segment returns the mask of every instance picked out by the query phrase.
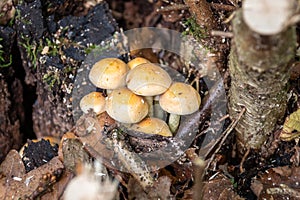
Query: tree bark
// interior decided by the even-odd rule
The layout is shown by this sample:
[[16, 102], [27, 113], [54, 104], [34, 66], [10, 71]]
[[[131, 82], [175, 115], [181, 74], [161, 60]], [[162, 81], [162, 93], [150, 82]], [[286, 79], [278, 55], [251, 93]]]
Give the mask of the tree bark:
[[[1, 73], [5, 70], [0, 70], [0, 163], [1, 163], [10, 149], [19, 149], [22, 142], [22, 135], [20, 131], [20, 126], [24, 119], [24, 112], [22, 104], [23, 99], [22, 90], [22, 86], [20, 80], [12, 77], [13, 73], [13, 70], [8, 70], [9, 72], [5, 76]], [[12, 80], [8, 80], [9, 77]]]
[[291, 27], [273, 35], [261, 35], [251, 30], [245, 22], [242, 16], [242, 10], [237, 11], [232, 23], [234, 35], [232, 42], [229, 67], [231, 78], [231, 87], [229, 93], [229, 112], [232, 119], [235, 119], [244, 106], [246, 111], [235, 128], [237, 140], [241, 154], [248, 148], [259, 149], [266, 140], [268, 136], [273, 130], [277, 121], [284, 116], [287, 103], [287, 84], [289, 77], [289, 65], [293, 59], [295, 54], [296, 40], [296, 34], [295, 27]]

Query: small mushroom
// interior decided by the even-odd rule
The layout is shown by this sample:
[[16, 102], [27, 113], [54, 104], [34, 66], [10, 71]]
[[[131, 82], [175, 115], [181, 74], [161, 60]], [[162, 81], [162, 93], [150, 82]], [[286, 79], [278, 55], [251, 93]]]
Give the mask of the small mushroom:
[[146, 118], [144, 119], [140, 122], [131, 126], [131, 129], [135, 131], [142, 132], [148, 134], [152, 134], [159, 135], [167, 137], [171, 137], [172, 135], [172, 134], [166, 122], [160, 119], [151, 117], [150, 118]]
[[104, 58], [93, 65], [92, 69], [90, 70], [89, 77], [90, 80], [96, 87], [110, 90], [118, 88], [126, 86], [125, 85], [125, 78], [127, 73], [129, 69], [126, 63], [121, 60], [117, 58]]
[[80, 107], [83, 112], [87, 114], [90, 109], [92, 110], [97, 114], [99, 114], [105, 111], [105, 102], [106, 102], [105, 98], [102, 93], [98, 92], [91, 92], [83, 97], [80, 101]]
[[144, 118], [145, 118], [148, 113], [148, 106], [143, 97], [137, 95], [133, 93], [133, 92], [126, 88], [120, 88], [115, 90], [114, 90], [108, 95], [106, 105], [106, 110], [109, 116], [118, 121], [122, 123], [136, 123], [140, 121]]
[[141, 64], [148, 63], [150, 63], [150, 61], [144, 58], [140, 57], [137, 57], [127, 63], [127, 65], [128, 65], [130, 69], [132, 69]]
[[163, 110], [168, 111], [166, 112], [170, 113], [168, 122], [170, 129], [173, 133], [176, 132], [177, 129], [179, 125], [180, 117], [179, 115], [186, 115], [191, 114], [198, 110], [200, 106], [201, 102], [201, 98], [198, 92], [190, 85], [184, 83], [178, 82], [174, 82], [166, 92], [161, 95], [159, 99], [159, 103]]
[[172, 82], [172, 80], [168, 73], [160, 67], [152, 63], [144, 63], [146, 64], [141, 64], [137, 66], [128, 72], [126, 79], [126, 83], [128, 88], [133, 92], [138, 95], [147, 96], [153, 96], [161, 94], [165, 92], [170, 86]]

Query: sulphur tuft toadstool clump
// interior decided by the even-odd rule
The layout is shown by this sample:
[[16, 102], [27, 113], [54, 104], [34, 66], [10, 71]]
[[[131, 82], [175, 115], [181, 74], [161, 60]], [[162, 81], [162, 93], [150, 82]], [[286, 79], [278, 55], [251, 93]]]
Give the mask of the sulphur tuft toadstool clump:
[[[106, 111], [110, 117], [121, 123], [130, 124], [134, 124], [132, 128], [137, 128], [141, 132], [166, 136], [172, 136], [172, 133], [175, 133], [179, 125], [180, 115], [185, 115], [190, 114], [198, 110], [200, 106], [201, 100], [199, 93], [191, 86], [187, 84], [179, 82], [173, 82], [168, 72], [159, 66], [150, 62], [150, 61], [141, 57], [137, 57], [126, 64], [126, 63], [117, 58], [105, 58], [94, 64], [89, 74], [90, 81], [97, 87], [107, 91], [108, 96], [105, 99], [102, 94], [98, 92], [93, 92], [83, 97], [80, 102], [80, 107], [86, 114], [89, 110], [93, 110], [97, 114]], [[156, 117], [164, 118], [161, 113], [169, 112], [168, 125], [162, 120]], [[153, 102], [154, 97], [159, 99], [159, 105], [154, 113]], [[163, 129], [163, 134], [152, 130], [156, 125], [157, 129]], [[154, 116], [155, 112], [158, 116]], [[145, 119], [146, 115], [149, 117]]]

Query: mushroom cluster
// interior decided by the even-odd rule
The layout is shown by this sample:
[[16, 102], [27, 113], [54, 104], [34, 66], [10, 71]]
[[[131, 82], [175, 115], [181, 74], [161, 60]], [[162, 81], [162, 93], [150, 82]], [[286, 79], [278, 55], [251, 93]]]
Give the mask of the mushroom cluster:
[[[100, 92], [92, 92], [83, 97], [80, 102], [80, 108], [85, 113], [91, 110], [98, 114], [106, 111], [108, 115], [118, 122], [128, 124], [133, 124], [132, 128], [141, 132], [152, 134], [156, 134], [164, 136], [172, 136], [172, 133], [175, 133], [179, 125], [180, 115], [186, 115], [191, 114], [198, 110], [201, 103], [201, 99], [199, 93], [191, 86], [187, 84], [179, 82], [174, 82], [166, 70], [157, 65], [152, 63], [148, 60], [140, 57], [138, 57], [126, 63], [118, 58], [105, 58], [95, 63], [90, 71], [89, 76], [90, 81], [98, 88], [106, 90], [107, 96]], [[169, 113], [168, 125], [162, 117], [161, 112]], [[153, 106], [157, 99], [159, 103], [159, 108]]]

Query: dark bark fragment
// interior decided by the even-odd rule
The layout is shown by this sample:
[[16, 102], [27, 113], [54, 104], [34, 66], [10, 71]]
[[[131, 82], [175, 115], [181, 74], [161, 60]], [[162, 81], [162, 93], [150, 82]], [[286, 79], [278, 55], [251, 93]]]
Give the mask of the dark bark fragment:
[[262, 36], [250, 30], [244, 22], [242, 18], [241, 11], [238, 11], [233, 21], [233, 29], [235, 37], [232, 42], [232, 47], [230, 57], [230, 65], [231, 83], [229, 108], [229, 112], [232, 119], [235, 119], [244, 106], [247, 110], [240, 120], [235, 129], [237, 133], [237, 139], [242, 152], [247, 148], [259, 149], [266, 140], [268, 136], [273, 130], [277, 121], [283, 117], [286, 108], [287, 100], [287, 82], [289, 78], [289, 65], [294, 56], [296, 44], [296, 33], [293, 27], [286, 30], [277, 35], [267, 36]]
[[23, 153], [22, 160], [25, 166], [26, 172], [28, 172], [45, 164], [51, 160], [54, 157], [58, 155], [58, 145], [56, 144], [52, 146], [52, 144], [50, 144], [49, 140], [45, 140], [43, 139], [40, 141], [36, 142], [29, 140], [27, 142], [27, 146], [25, 146]]

